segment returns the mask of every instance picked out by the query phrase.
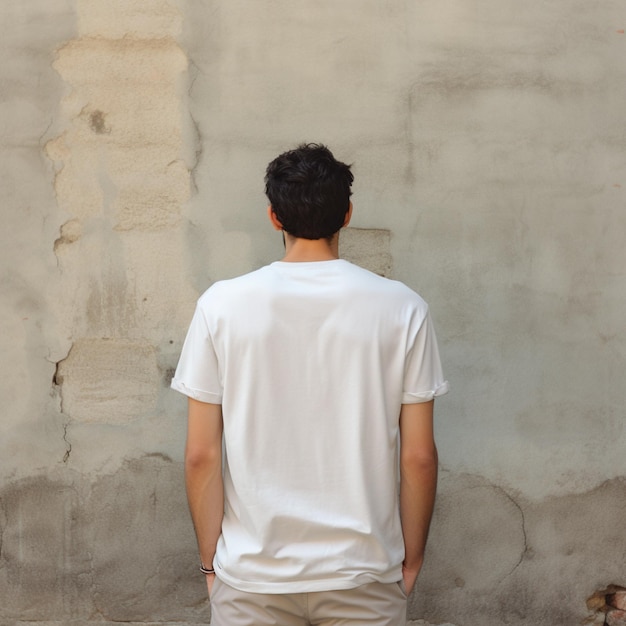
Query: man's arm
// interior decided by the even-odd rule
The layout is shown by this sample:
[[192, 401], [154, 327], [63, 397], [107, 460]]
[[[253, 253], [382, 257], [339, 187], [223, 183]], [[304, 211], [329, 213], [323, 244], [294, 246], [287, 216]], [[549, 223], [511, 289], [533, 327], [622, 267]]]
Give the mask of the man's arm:
[[403, 577], [407, 593], [411, 593], [422, 565], [427, 538], [434, 505], [437, 480], [438, 459], [433, 430], [434, 400], [426, 403], [406, 404], [402, 405], [400, 417], [400, 510], [405, 550], [405, 559], [403, 565]]
[[[202, 402], [188, 398], [188, 428], [185, 455], [185, 478], [188, 501], [197, 539], [201, 561], [207, 567], [211, 569], [217, 542], [221, 532], [224, 504], [222, 470], [222, 436], [223, 426], [221, 406]], [[210, 594], [215, 575], [207, 575], [207, 586]]]

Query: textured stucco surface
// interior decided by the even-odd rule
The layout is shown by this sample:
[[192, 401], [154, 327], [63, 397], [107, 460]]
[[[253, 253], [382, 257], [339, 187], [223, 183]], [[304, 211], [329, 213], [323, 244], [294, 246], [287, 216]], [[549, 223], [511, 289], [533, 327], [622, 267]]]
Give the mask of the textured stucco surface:
[[499, 0], [345, 0], [244, 2], [240, 0], [31, 0], [0, 5], [0, 209], [3, 220], [0, 250], [0, 625], [207, 624], [210, 615], [182, 485], [185, 400], [167, 389], [196, 299], [213, 281], [239, 274], [281, 257], [282, 242], [266, 221], [262, 175], [269, 158], [300, 141], [326, 141], [341, 159], [355, 164], [354, 218], [343, 238], [343, 255], [383, 275], [404, 280], [430, 303], [452, 392], [436, 404], [437, 432], [442, 473], [426, 564], [409, 609], [418, 626], [573, 626], [588, 616], [585, 599], [611, 583], [626, 585], [626, 454], [624, 359], [626, 352], [626, 116], [626, 5], [620, 0], [555, 2]]

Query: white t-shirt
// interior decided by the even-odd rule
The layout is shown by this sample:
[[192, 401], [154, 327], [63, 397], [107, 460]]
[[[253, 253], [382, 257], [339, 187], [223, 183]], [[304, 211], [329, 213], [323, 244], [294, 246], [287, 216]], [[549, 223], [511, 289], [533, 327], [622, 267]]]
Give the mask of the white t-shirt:
[[225, 514], [214, 563], [218, 577], [241, 591], [264, 593], [292, 593], [351, 588], [374, 581], [393, 582], [400, 580], [404, 552], [398, 505], [397, 476], [397, 444], [401, 403], [425, 402], [448, 391], [426, 302], [402, 283], [379, 276], [343, 260], [297, 263], [277, 262], [240, 277], [215, 283], [199, 300], [171, 387], [202, 402], [223, 404]]

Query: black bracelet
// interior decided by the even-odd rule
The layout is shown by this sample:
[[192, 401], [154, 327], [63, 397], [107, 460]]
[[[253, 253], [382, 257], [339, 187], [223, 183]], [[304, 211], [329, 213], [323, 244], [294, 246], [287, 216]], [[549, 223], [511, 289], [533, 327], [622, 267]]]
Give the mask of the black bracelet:
[[199, 568], [202, 573], [206, 575], [213, 574], [215, 573], [215, 570], [212, 568], [207, 568], [202, 562]]

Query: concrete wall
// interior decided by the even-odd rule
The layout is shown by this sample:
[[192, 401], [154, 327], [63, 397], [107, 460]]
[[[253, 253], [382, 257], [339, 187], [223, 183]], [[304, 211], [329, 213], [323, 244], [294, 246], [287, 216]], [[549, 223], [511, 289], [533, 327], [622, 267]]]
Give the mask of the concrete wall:
[[326, 141], [340, 158], [355, 164], [355, 216], [342, 248], [348, 257], [406, 282], [430, 301], [452, 390], [436, 407], [442, 475], [427, 564], [412, 600], [410, 617], [459, 626], [495, 625], [570, 626], [586, 617], [585, 598], [610, 583], [626, 584], [626, 455], [624, 361], [626, 349], [626, 211], [626, 6], [618, 0], [547, 3], [536, 0], [319, 1], [29, 0], [0, 6], [0, 203], [4, 225], [0, 250], [1, 377], [0, 464], [0, 624], [203, 623], [209, 614], [182, 487], [185, 402], [167, 388], [197, 295], [215, 280], [244, 272], [280, 257], [282, 243], [266, 222], [262, 175], [269, 158], [300, 141]]

